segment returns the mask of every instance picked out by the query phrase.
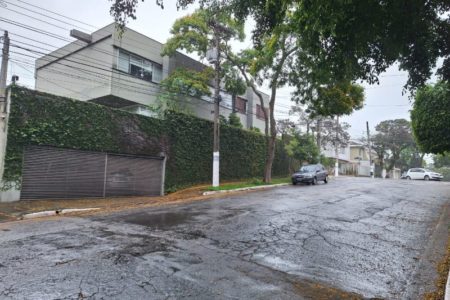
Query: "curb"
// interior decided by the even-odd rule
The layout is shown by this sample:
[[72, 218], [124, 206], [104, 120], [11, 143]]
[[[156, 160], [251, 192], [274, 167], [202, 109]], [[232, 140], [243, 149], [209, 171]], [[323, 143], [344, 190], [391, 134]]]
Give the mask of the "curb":
[[21, 219], [30, 219], [49, 216], [54, 216], [75, 212], [82, 212], [96, 210], [101, 209], [99, 208], [84, 208], [80, 209], [66, 209], [50, 211], [44, 211], [33, 213], [26, 214], [22, 216], [21, 215]]
[[245, 191], [254, 190], [271, 188], [276, 187], [291, 185], [288, 183], [280, 183], [282, 184], [264, 185], [251, 187], [241, 188], [229, 190], [209, 191], [203, 192], [202, 195], [204, 196], [217, 194], [222, 193], [229, 193], [241, 191]]

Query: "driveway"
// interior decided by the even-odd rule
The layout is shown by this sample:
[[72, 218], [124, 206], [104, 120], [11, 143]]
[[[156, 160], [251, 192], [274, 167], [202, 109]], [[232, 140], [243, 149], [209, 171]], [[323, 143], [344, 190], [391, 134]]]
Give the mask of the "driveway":
[[62, 217], [0, 224], [0, 298], [27, 299], [275, 299], [332, 299], [365, 298], [418, 299], [422, 293], [432, 288], [436, 273], [436, 264], [442, 257], [448, 237], [450, 193], [450, 184], [441, 182], [401, 181], [342, 177], [325, 184], [314, 186], [289, 186], [201, 202], [128, 211], [113, 214], [78, 218]]

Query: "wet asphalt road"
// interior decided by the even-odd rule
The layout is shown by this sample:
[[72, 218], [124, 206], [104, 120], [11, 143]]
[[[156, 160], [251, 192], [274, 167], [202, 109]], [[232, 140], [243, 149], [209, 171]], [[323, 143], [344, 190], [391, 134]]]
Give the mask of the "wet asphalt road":
[[129, 211], [109, 215], [78, 218], [68, 217], [0, 224], [0, 299], [256, 299], [345, 299], [352, 297], [402, 299], [416, 299], [426, 290], [432, 287], [435, 276], [435, 263], [441, 258], [448, 236], [450, 193], [450, 184], [438, 182], [397, 181], [357, 178], [341, 178], [316, 186], [290, 186], [232, 196], [225, 198], [187, 204]]

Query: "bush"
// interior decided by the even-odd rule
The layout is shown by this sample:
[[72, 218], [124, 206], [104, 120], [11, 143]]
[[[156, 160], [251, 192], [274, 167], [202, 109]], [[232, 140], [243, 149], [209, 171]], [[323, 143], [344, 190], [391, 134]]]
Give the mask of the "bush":
[[450, 167], [443, 167], [439, 168], [435, 168], [432, 170], [443, 175], [443, 181], [450, 181]]

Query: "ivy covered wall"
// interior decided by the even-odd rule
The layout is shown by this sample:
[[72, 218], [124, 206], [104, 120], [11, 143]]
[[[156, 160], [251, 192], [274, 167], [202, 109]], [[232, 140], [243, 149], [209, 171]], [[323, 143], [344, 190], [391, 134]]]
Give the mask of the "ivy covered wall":
[[[18, 87], [11, 87], [11, 113], [9, 118], [7, 148], [5, 162], [4, 181], [14, 182], [20, 185], [21, 177], [23, 150], [26, 144], [47, 145], [74, 149], [145, 155], [159, 155], [162, 151], [167, 154], [166, 189], [171, 190], [195, 184], [210, 182], [212, 172], [212, 156], [213, 124], [209, 121], [186, 115], [171, 113], [163, 120], [142, 116], [90, 103], [73, 100]], [[261, 134], [222, 125], [220, 140], [220, 171], [222, 180], [262, 177], [264, 167], [265, 147], [265, 139]], [[289, 174], [289, 160], [280, 141], [277, 147], [273, 171], [273, 176], [284, 176]]]

